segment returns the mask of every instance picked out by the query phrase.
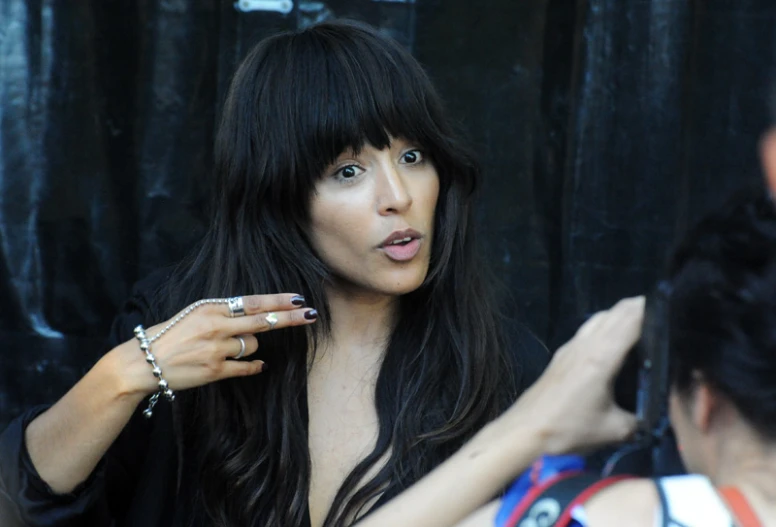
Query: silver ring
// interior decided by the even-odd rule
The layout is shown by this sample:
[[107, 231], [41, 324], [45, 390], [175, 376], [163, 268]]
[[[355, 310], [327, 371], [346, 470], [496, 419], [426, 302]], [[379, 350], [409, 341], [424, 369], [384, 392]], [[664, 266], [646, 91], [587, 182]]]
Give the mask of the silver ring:
[[273, 312], [269, 312], [265, 318], [270, 327], [272, 330], [277, 323], [278, 321], [277, 315]]
[[246, 350], [246, 345], [243, 337], [241, 336], [236, 336], [235, 338], [239, 340], [241, 348], [239, 353], [234, 357], [235, 360], [238, 359], [242, 358]]
[[237, 317], [244, 316], [245, 314], [244, 306], [242, 297], [232, 297], [227, 299], [227, 303], [230, 314], [230, 317]]

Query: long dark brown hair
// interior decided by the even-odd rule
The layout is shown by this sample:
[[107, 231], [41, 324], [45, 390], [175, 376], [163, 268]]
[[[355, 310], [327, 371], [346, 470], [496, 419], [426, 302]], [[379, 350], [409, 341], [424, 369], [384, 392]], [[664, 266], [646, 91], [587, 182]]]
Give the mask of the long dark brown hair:
[[[435, 90], [418, 62], [397, 43], [364, 24], [339, 21], [276, 35], [258, 43], [239, 67], [226, 100], [216, 145], [214, 208], [211, 227], [196, 255], [178, 273], [169, 291], [185, 292], [171, 297], [167, 315], [200, 297], [299, 292], [320, 312], [317, 327], [328, 332], [329, 315], [324, 287], [330, 272], [306, 240], [311, 194], [324, 169], [344, 150], [370, 144], [379, 149], [387, 147], [391, 137], [401, 137], [421, 146], [439, 171], [440, 185], [429, 275], [420, 288], [402, 298], [398, 323], [389, 340], [375, 388], [379, 433], [374, 450], [356, 466], [340, 488], [324, 524], [342, 526], [376, 496], [393, 497], [433, 469], [512, 402], [521, 391], [519, 360], [507, 349], [486, 264], [476, 242], [472, 201], [480, 175], [475, 159], [454, 132]], [[195, 431], [184, 453], [197, 464], [200, 492], [193, 513], [204, 523], [228, 526], [299, 526], [306, 518], [310, 475], [307, 416], [308, 349], [315, 349], [315, 336], [297, 328], [261, 333], [259, 354], [272, 368], [258, 377], [228, 380], [191, 391], [183, 418], [186, 430]], [[370, 480], [360, 485], [370, 468], [387, 453], [387, 463]]]

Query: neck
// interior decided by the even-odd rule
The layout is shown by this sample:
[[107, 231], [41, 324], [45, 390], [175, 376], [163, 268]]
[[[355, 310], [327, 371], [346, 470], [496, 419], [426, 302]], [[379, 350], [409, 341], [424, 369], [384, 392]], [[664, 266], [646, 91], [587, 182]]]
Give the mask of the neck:
[[399, 297], [367, 293], [332, 284], [327, 291], [331, 321], [331, 335], [321, 343], [324, 351], [336, 349], [336, 353], [323, 353], [330, 356], [355, 358], [372, 362], [380, 360], [394, 327], [398, 311]]
[[717, 451], [717, 462], [711, 478], [717, 487], [732, 486], [738, 487], [749, 498], [756, 510], [762, 511], [764, 506], [771, 514], [775, 506], [766, 504], [776, 504], [776, 454], [776, 444], [761, 437], [746, 427], [738, 426], [733, 428], [728, 436], [719, 440]]

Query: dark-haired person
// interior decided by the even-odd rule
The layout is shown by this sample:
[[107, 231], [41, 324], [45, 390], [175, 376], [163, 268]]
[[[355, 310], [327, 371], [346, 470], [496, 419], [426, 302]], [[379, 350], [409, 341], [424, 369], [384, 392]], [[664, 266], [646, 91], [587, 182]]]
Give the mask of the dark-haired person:
[[[642, 299], [627, 300], [597, 319], [601, 325], [569, 345], [590, 351], [573, 359], [594, 365], [575, 372], [562, 360], [514, 406], [494, 422], [537, 377], [548, 360], [546, 351], [501, 315], [473, 227], [473, 195], [479, 179], [477, 160], [456, 136], [420, 64], [396, 43], [365, 25], [338, 22], [272, 36], [252, 50], [235, 75], [226, 102], [215, 148], [214, 209], [211, 226], [197, 253], [169, 276], [154, 277], [141, 285], [112, 328], [111, 349], [56, 405], [33, 409], [14, 421], [0, 438], [0, 505], [29, 525], [101, 525], [346, 526], [389, 501], [392, 505], [373, 521], [396, 525], [450, 524], [492, 498], [503, 484], [539, 453], [620, 439], [632, 430], [633, 420], [606, 402], [605, 383], [616, 367], [600, 368], [613, 331], [634, 340], [643, 308]], [[592, 400], [571, 419], [561, 417], [581, 400]], [[507, 452], [512, 464], [505, 465], [495, 452]], [[479, 482], [473, 490], [460, 487], [459, 481]]]
[[[603, 490], [574, 512], [579, 525], [590, 527], [652, 526], [681, 527], [776, 527], [776, 206], [767, 192], [760, 187], [736, 196], [721, 210], [709, 215], [688, 233], [675, 252], [668, 274], [666, 300], [669, 314], [663, 328], [668, 334], [671, 374], [670, 417], [689, 475], [662, 478], [655, 480], [627, 480]], [[470, 527], [493, 525], [497, 504], [493, 503], [460, 525]], [[776, 142], [771, 138], [764, 144], [775, 150], [767, 152], [770, 160], [776, 160]], [[769, 181], [776, 181], [776, 172], [769, 172]]]

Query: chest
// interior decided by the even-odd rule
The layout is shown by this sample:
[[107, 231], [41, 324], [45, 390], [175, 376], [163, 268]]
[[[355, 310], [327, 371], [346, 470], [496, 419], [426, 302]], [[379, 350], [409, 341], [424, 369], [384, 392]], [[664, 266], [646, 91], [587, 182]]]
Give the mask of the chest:
[[[322, 524], [338, 491], [345, 479], [357, 464], [373, 450], [378, 433], [378, 420], [374, 402], [374, 376], [367, 372], [358, 373], [348, 372], [337, 374], [325, 372], [312, 372], [308, 380], [309, 449], [311, 460], [311, 472], [309, 508], [312, 527], [318, 527]], [[367, 480], [382, 464], [378, 463], [368, 475]]]

